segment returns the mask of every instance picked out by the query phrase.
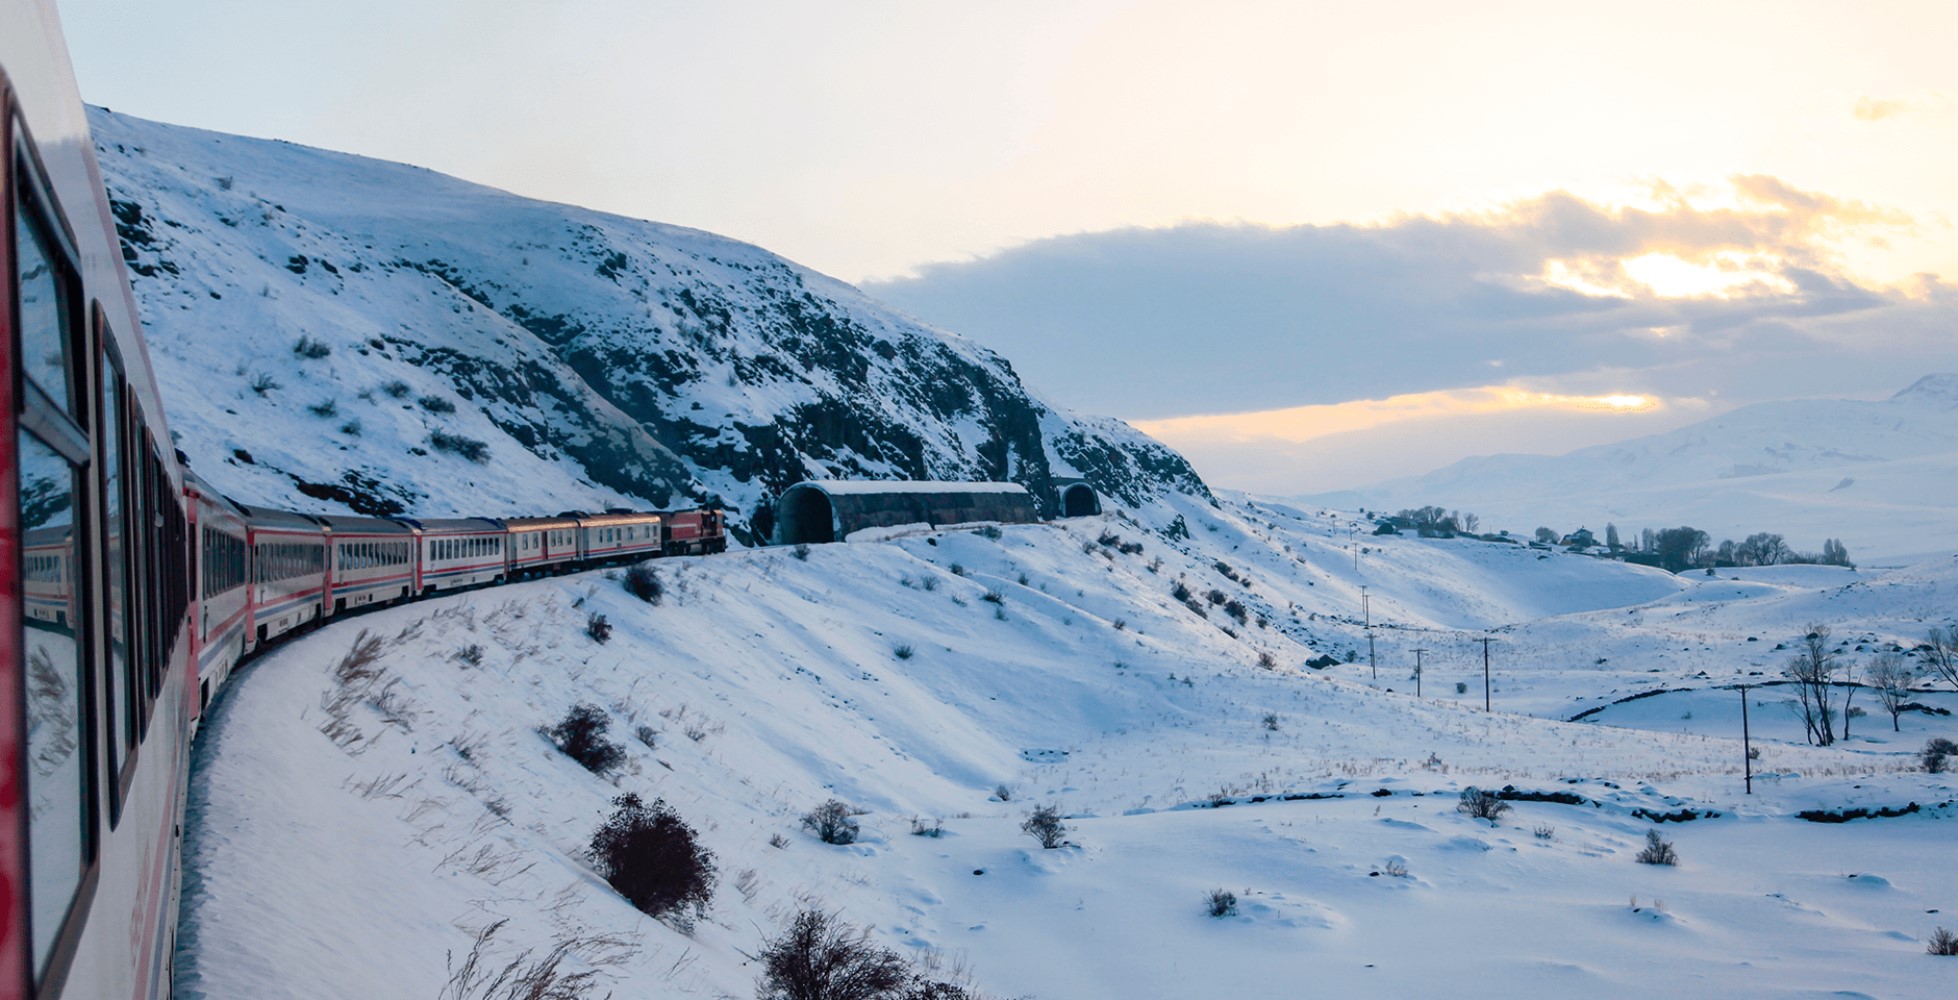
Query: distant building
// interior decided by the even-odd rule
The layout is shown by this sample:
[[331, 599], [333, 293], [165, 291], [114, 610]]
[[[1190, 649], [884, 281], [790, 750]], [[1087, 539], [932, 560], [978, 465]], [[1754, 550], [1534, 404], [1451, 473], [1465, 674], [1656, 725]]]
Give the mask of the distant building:
[[1585, 528], [1581, 528], [1567, 535], [1561, 540], [1560, 544], [1575, 548], [1589, 548], [1598, 544], [1592, 532]]
[[857, 530], [918, 524], [936, 526], [977, 522], [1032, 523], [1039, 518], [1033, 497], [1020, 484], [989, 482], [810, 480], [790, 486], [775, 503], [774, 543], [779, 544], [814, 544], [841, 540]]

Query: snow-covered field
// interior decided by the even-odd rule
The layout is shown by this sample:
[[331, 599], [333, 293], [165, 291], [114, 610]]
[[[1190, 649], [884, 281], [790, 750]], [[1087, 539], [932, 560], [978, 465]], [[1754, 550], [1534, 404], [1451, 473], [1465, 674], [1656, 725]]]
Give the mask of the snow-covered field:
[[1673, 431], [1579, 450], [1560, 456], [1501, 454], [1470, 458], [1427, 474], [1303, 500], [1390, 511], [1436, 503], [1477, 513], [1485, 525], [1527, 533], [1544, 524], [1564, 533], [1585, 525], [1602, 536], [1606, 522], [1633, 536], [1640, 529], [1690, 525], [1709, 532], [1715, 543], [1760, 532], [1781, 533], [1796, 550], [1819, 552], [1825, 538], [1840, 538], [1858, 563], [1893, 566], [1958, 551], [1958, 419], [1958, 373], [1926, 375], [1885, 400], [1787, 400], [1744, 407]]
[[[1950, 862], [1953, 780], [1917, 770], [1910, 754], [1930, 735], [1958, 736], [1952, 717], [1907, 712], [1897, 735], [1874, 708], [1847, 743], [1821, 750], [1796, 743], [1775, 688], [1756, 690], [1756, 793], [1743, 796], [1735, 680], [1771, 678], [1808, 622], [1830, 623], [1851, 657], [1953, 622], [1958, 559], [1876, 574], [1802, 568], [1692, 577], [1491, 543], [1352, 536], [1352, 516], [1231, 497], [1221, 510], [1175, 499], [1193, 537], [1176, 543], [1115, 516], [1005, 529], [996, 539], [974, 530], [656, 562], [666, 597], [648, 606], [602, 572], [515, 585], [371, 613], [279, 648], [240, 673], [197, 746], [178, 987], [183, 997], [437, 997], [480, 928], [508, 918], [488, 948], [497, 964], [565, 942], [616, 996], [753, 996], [758, 949], [802, 906], [830, 907], [900, 952], [964, 961], [987, 993], [1051, 998], [1455, 994], [1469, 996], [1817, 995], [1950, 996], [1953, 967], [1923, 952], [1933, 927], [1958, 925], [1958, 881]], [[584, 848], [623, 791], [665, 799], [716, 854], [720, 887], [690, 933], [640, 915], [594, 875]], [[610, 780], [586, 772], [538, 733], [581, 701], [604, 708], [628, 761]], [[327, 738], [334, 668], [363, 631], [384, 638], [380, 677], [354, 691], [339, 742]], [[1495, 826], [1454, 810], [1461, 789], [1508, 787], [1581, 796], [1580, 804], [1520, 800]], [[864, 809], [858, 844], [825, 846], [797, 819], [832, 796]], [[1018, 827], [1034, 804], [1060, 806], [1069, 845], [1044, 851]], [[1808, 808], [1920, 806], [1905, 817], [1816, 825], [1794, 815]], [[1677, 868], [1632, 861], [1653, 828], [1677, 845]], [[1482, 636], [1492, 637], [1494, 715], [1481, 711]], [[1234, 916], [1207, 917], [1202, 897], [1220, 887], [1238, 895]], [[1369, 669], [1360, 587], [1367, 587], [1380, 675]], [[616, 626], [607, 644], [585, 635], [593, 612]], [[1428, 649], [1419, 699], [1410, 679], [1414, 648]], [[943, 821], [943, 837], [913, 836], [915, 819]], [[1656, 825], [1644, 815], [1685, 811], [1703, 818]], [[1609, 704], [1658, 687], [1685, 692]], [[1181, 580], [1204, 617], [1171, 594]]]

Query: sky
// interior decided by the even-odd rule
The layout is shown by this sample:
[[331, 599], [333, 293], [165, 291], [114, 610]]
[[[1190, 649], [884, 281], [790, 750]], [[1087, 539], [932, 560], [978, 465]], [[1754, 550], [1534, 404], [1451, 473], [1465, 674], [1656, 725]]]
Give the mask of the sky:
[[1747, 402], [1807, 395], [1882, 397], [1928, 371], [1957, 370], [1958, 66], [1958, 4], [1491, 4], [750, 2], [439, 0], [284, 5], [240, 0], [59, 0], [84, 98], [129, 114], [411, 162], [518, 193], [709, 230], [757, 243], [1003, 352], [1034, 387], [1063, 405], [1125, 418], [1183, 451], [1213, 483], [1289, 494], [1352, 487], [1491, 451], [1557, 451], [1671, 428]]

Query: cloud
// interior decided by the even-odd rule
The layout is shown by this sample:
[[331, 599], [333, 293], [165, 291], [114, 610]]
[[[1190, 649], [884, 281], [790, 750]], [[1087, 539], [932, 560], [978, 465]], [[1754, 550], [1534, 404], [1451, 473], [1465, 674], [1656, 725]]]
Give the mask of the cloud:
[[[1801, 189], [1774, 177], [1743, 174], [1715, 187], [1684, 189], [1654, 182], [1635, 205], [1606, 205], [1559, 190], [1475, 214], [1403, 217], [1379, 224], [1278, 227], [1216, 223], [1085, 233], [1039, 240], [978, 260], [924, 266], [915, 277], [866, 284], [867, 290], [929, 321], [998, 348], [1034, 384], [1067, 404], [1133, 419], [1258, 412], [1495, 385], [1529, 385], [1557, 395], [1626, 393], [1736, 401], [1786, 393], [1789, 385], [1831, 384], [1874, 393], [1937, 367], [1930, 344], [1902, 333], [1958, 318], [1951, 294], [1930, 277], [1906, 290], [1869, 287], [1843, 273], [1836, 246], [1911, 227], [1913, 219], [1893, 210]], [[1620, 384], [1572, 388], [1599, 370], [1615, 373]], [[1906, 343], [1919, 353], [1886, 353], [1886, 346]], [[1759, 381], [1769, 371], [1787, 385]]]
[[1875, 122], [1898, 115], [1908, 108], [1908, 104], [1900, 100], [1885, 100], [1866, 97], [1858, 98], [1853, 110], [1854, 117], [1862, 121]]

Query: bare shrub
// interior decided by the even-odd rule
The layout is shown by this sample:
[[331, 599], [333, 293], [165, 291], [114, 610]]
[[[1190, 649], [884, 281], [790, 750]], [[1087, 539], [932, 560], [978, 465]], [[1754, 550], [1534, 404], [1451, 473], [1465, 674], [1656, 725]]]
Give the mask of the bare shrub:
[[801, 818], [801, 824], [826, 844], [845, 845], [854, 843], [859, 832], [859, 826], [853, 815], [854, 810], [847, 804], [837, 799], [829, 799]]
[[1511, 808], [1510, 804], [1499, 797], [1496, 793], [1471, 787], [1462, 791], [1457, 807], [1458, 811], [1467, 814], [1476, 819], [1486, 819], [1494, 826], [1501, 815]]
[[961, 563], [953, 562], [948, 568], [949, 572], [956, 576], [963, 577], [967, 575], [967, 569]]
[[765, 944], [759, 956], [763, 967], [756, 994], [760, 1000], [901, 1000], [903, 988], [914, 978], [908, 965], [898, 954], [871, 944], [866, 930], [849, 926], [834, 915], [814, 908], [799, 912], [783, 935]]
[[454, 403], [446, 398], [434, 395], [424, 395], [417, 400], [424, 410], [433, 413], [446, 414], [455, 412], [456, 408]]
[[329, 398], [310, 405], [306, 408], [316, 416], [323, 418], [330, 418], [336, 416], [338, 412], [336, 399]]
[[1674, 866], [1678, 864], [1678, 856], [1671, 841], [1663, 840], [1657, 830], [1648, 830], [1646, 834], [1646, 845], [1634, 858], [1640, 864]]
[[602, 709], [589, 703], [579, 703], [571, 708], [562, 720], [547, 730], [547, 734], [560, 750], [591, 772], [603, 776], [618, 768], [625, 760], [625, 748], [604, 738], [612, 723]]
[[649, 749], [656, 749], [658, 732], [648, 725], [641, 724], [636, 727], [635, 735], [638, 740]]
[[432, 432], [429, 441], [431, 446], [437, 450], [453, 454], [475, 463], [481, 464], [487, 462], [489, 449], [487, 442], [440, 430]]
[[410, 386], [405, 382], [397, 379], [388, 381], [381, 386], [381, 391], [391, 398], [398, 399], [406, 398], [410, 391]]
[[1261, 723], [1264, 729], [1268, 731], [1275, 732], [1279, 730], [1280, 726], [1280, 719], [1278, 714], [1274, 712], [1266, 712], [1262, 718]]
[[1054, 849], [1063, 846], [1068, 829], [1062, 820], [1057, 805], [1042, 805], [1034, 808], [1021, 825], [1021, 830], [1038, 841], [1043, 849]]
[[[489, 962], [486, 953], [494, 937], [508, 923], [505, 919], [496, 921], [477, 933], [471, 949], [459, 968], [454, 964], [452, 951], [444, 960], [450, 978], [438, 996], [438, 1000], [580, 1000], [588, 996], [598, 971], [565, 972], [562, 968], [563, 963], [589, 942], [579, 939], [561, 941], [534, 962], [531, 950], [522, 951], [499, 969]], [[603, 940], [596, 942], [602, 947], [611, 947], [615, 942]]]
[[248, 381], [249, 388], [256, 394], [264, 396], [269, 392], [283, 387], [270, 373], [255, 373]]
[[1547, 825], [1538, 825], [1533, 828], [1533, 834], [1536, 839], [1546, 841], [1554, 840], [1555, 832], [1555, 828]]
[[1940, 926], [1934, 930], [1927, 944], [1927, 953], [1936, 956], [1958, 956], [1958, 935]]
[[664, 591], [664, 586], [655, 569], [647, 563], [639, 563], [627, 569], [624, 576], [624, 586], [628, 593], [649, 604], [657, 606], [661, 603]]
[[1950, 758], [1958, 756], [1958, 744], [1947, 738], [1931, 738], [1920, 753], [1920, 760], [1924, 770], [1930, 773], [1943, 773], [1949, 768]]
[[609, 641], [613, 631], [613, 627], [605, 615], [601, 613], [593, 612], [588, 617], [585, 630], [588, 637], [602, 645]]
[[315, 340], [303, 334], [295, 343], [292, 350], [295, 355], [303, 359], [318, 360], [330, 356], [332, 352], [331, 346], [321, 341]]
[[925, 575], [920, 580], [920, 585], [923, 590], [927, 592], [933, 592], [939, 587], [939, 581], [937, 577], [930, 575]]
[[1007, 802], [1011, 801], [1012, 793], [1010, 788], [1005, 783], [999, 783], [993, 791], [993, 796], [1001, 802]]
[[910, 660], [915, 654], [915, 649], [909, 644], [899, 644], [893, 648], [893, 655], [900, 660]]
[[807, 544], [798, 543], [791, 550], [791, 555], [799, 561], [805, 561], [809, 558], [810, 548]]
[[1002, 529], [998, 526], [993, 524], [988, 524], [977, 529], [976, 534], [980, 537], [988, 540], [997, 541], [1003, 537]]
[[717, 875], [712, 852], [699, 844], [694, 830], [681, 820], [660, 798], [647, 807], [636, 794], [626, 793], [611, 800], [618, 808], [593, 835], [589, 853], [596, 869], [611, 886], [641, 911], [658, 918], [690, 904], [696, 914], [702, 914], [711, 897]]
[[981, 595], [981, 600], [997, 605], [1003, 605], [1004, 599], [1004, 594], [1000, 591], [996, 589], [988, 589]]
[[785, 849], [789, 844], [789, 840], [779, 832], [771, 834], [767, 842], [772, 847], [778, 849]]
[[1408, 878], [1409, 872], [1405, 859], [1398, 856], [1394, 856], [1387, 859], [1381, 866], [1381, 873], [1390, 877], [1401, 878]]
[[1222, 888], [1218, 888], [1210, 891], [1205, 898], [1205, 911], [1210, 917], [1217, 918], [1233, 915], [1237, 912], [1237, 897], [1230, 891]]
[[456, 659], [467, 666], [473, 667], [480, 666], [484, 653], [483, 647], [479, 644], [471, 643], [461, 647], [456, 654]]
[[921, 836], [935, 838], [941, 837], [944, 832], [944, 824], [942, 819], [935, 818], [914, 817], [911, 822], [911, 833], [916, 836]]
[[1268, 650], [1261, 650], [1258, 655], [1257, 660], [1258, 666], [1267, 670], [1275, 669], [1277, 662], [1276, 658], [1273, 653]]

